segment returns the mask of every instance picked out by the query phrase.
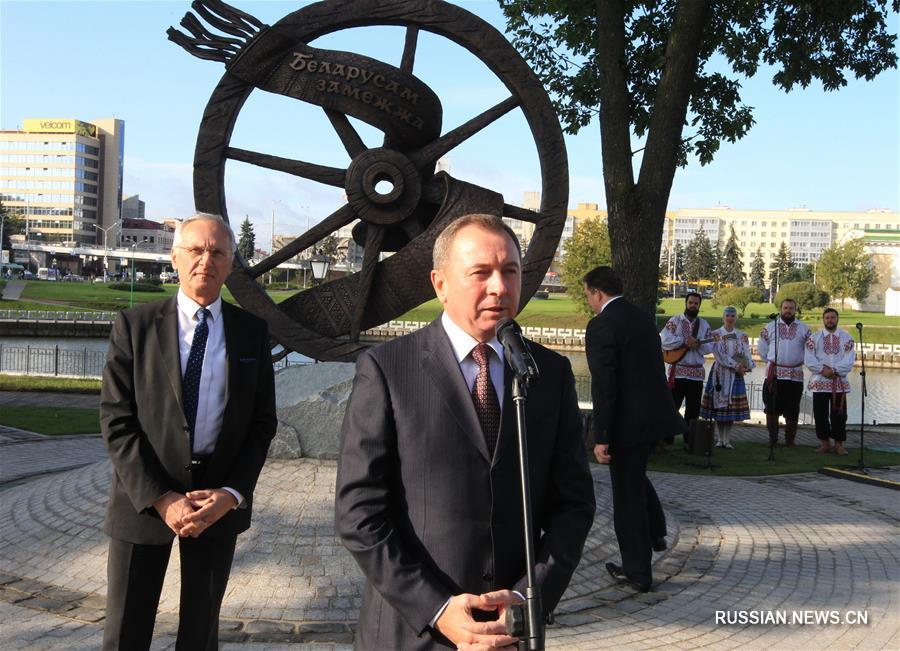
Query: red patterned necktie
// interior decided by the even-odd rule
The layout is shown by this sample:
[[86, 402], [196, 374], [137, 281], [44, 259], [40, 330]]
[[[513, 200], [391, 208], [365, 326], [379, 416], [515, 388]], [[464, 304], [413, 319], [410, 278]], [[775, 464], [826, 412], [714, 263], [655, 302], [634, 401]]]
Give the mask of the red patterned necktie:
[[475, 408], [487, 446], [490, 457], [492, 458], [499, 433], [501, 413], [496, 391], [491, 381], [489, 363], [492, 350], [488, 344], [480, 343], [473, 350], [471, 354], [479, 369], [472, 391], [472, 395]]

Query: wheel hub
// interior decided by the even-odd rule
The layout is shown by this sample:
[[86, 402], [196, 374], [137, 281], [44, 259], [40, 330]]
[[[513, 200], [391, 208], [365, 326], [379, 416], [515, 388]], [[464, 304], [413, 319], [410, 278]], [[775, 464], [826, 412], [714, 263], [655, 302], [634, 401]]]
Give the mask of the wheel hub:
[[421, 179], [419, 173], [406, 156], [399, 152], [383, 148], [378, 148], [362, 152], [355, 158], [348, 169], [345, 187], [349, 202], [360, 219], [366, 222], [382, 226], [388, 226], [398, 224], [411, 215], [421, 199]]

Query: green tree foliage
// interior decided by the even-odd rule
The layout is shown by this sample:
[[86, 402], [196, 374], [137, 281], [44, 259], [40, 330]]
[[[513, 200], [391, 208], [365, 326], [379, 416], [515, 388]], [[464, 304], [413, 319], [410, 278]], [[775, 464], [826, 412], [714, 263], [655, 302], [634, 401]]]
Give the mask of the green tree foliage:
[[813, 282], [815, 275], [815, 266], [811, 263], [803, 265], [797, 265], [793, 266], [786, 272], [781, 280], [782, 283], [789, 282]]
[[702, 227], [697, 232], [694, 238], [685, 249], [684, 276], [690, 282], [695, 282], [704, 279], [709, 280], [714, 278], [715, 270], [715, 252]]
[[582, 277], [590, 270], [601, 265], [610, 265], [612, 261], [609, 232], [606, 224], [598, 219], [590, 219], [577, 224], [572, 236], [566, 243], [566, 250], [561, 262], [562, 278], [567, 287], [567, 292], [581, 312], [587, 315], [593, 314], [584, 296], [582, 286]]
[[330, 235], [319, 241], [314, 247], [317, 253], [323, 254], [333, 259], [337, 256], [339, 241], [335, 235]]
[[23, 215], [19, 211], [15, 211], [7, 206], [0, 199], [0, 218], [3, 222], [2, 235], [2, 242], [0, 242], [0, 250], [10, 250], [10, 236], [23, 233], [25, 232], [25, 220]]
[[769, 279], [773, 289], [775, 291], [785, 283], [785, 279], [792, 266], [790, 250], [786, 243], [782, 242], [776, 255], [770, 265]]
[[248, 261], [255, 257], [255, 235], [253, 227], [247, 215], [241, 225], [240, 234], [238, 244], [238, 251], [244, 260]]
[[671, 264], [672, 261], [669, 249], [668, 248], [661, 250], [661, 254], [659, 266], [659, 271], [658, 275], [661, 280], [669, 277]]
[[[657, 283], [656, 272], [667, 205], [676, 169], [695, 155], [703, 165], [711, 162], [722, 141], [735, 142], [744, 136], [754, 123], [753, 110], [741, 96], [741, 81], [763, 70], [772, 72], [772, 83], [786, 92], [818, 81], [830, 92], [846, 85], [848, 77], [871, 79], [897, 64], [895, 37], [887, 27], [888, 16], [900, 6], [900, 0], [867, 0], [811, 2], [796, 0], [755, 0], [635, 2], [604, 0], [500, 0], [512, 40], [550, 91], [566, 131], [573, 134], [599, 117], [604, 181], [614, 265], [623, 276], [626, 295], [649, 312], [653, 311]], [[643, 154], [635, 177], [634, 151], [640, 149]]]
[[825, 250], [820, 257], [817, 266], [817, 282], [822, 289], [829, 294], [832, 300], [840, 299], [843, 310], [845, 297], [851, 297], [861, 302], [868, 297], [871, 287], [878, 279], [877, 273], [872, 266], [868, 255], [865, 251], [862, 239], [854, 239], [841, 244], [836, 244]]
[[743, 318], [747, 306], [751, 303], [763, 302], [763, 291], [755, 287], [726, 287], [718, 290], [715, 295], [713, 300], [713, 304], [720, 307], [724, 307], [730, 305], [735, 307]]
[[790, 298], [795, 300], [799, 311], [804, 311], [825, 306], [828, 301], [828, 295], [813, 284], [809, 282], [796, 282], [790, 283], [782, 284], [776, 296], [775, 305], [779, 306], [784, 299]]
[[724, 252], [720, 242], [716, 240], [713, 252], [713, 272], [711, 278], [715, 283], [717, 289], [722, 283], [722, 265], [724, 257]]
[[730, 228], [730, 234], [723, 251], [721, 257], [718, 267], [718, 274], [722, 283], [730, 284], [737, 288], [744, 284], [745, 276], [743, 269], [743, 263], [742, 254], [734, 228], [733, 223]]
[[684, 278], [685, 270], [685, 261], [686, 257], [685, 248], [679, 243], [674, 246], [674, 278]]
[[766, 274], [764, 258], [760, 248], [758, 248], [755, 257], [752, 262], [751, 266], [750, 281], [750, 286], [765, 291], [766, 287]]

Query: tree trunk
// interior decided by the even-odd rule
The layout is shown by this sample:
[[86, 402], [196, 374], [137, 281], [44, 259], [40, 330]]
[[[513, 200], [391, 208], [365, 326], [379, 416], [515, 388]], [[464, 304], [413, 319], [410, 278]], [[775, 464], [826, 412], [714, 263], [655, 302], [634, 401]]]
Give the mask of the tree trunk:
[[678, 6], [666, 48], [665, 65], [657, 90], [638, 182], [634, 183], [630, 145], [629, 97], [624, 63], [625, 55], [624, 6], [621, 0], [597, 0], [598, 30], [598, 57], [601, 71], [600, 95], [605, 98], [600, 107], [601, 145], [613, 264], [624, 281], [625, 296], [650, 314], [654, 314], [658, 287], [658, 265], [666, 210], [679, 155], [682, 132], [686, 117], [692, 82], [696, 74], [703, 30], [707, 20], [709, 0], [683, 0]]

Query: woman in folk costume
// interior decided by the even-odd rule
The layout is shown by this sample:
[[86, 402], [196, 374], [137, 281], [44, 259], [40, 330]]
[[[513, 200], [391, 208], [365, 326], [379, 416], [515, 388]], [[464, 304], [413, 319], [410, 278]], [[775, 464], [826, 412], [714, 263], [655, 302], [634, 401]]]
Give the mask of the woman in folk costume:
[[702, 418], [713, 418], [716, 422], [716, 448], [734, 449], [730, 439], [730, 433], [733, 422], [749, 419], [750, 414], [744, 378], [744, 374], [755, 366], [752, 358], [749, 341], [746, 334], [735, 328], [737, 313], [735, 307], [729, 306], [723, 310], [723, 326], [711, 334], [719, 336], [713, 351], [715, 360], [709, 375], [702, 398], [700, 414]]

